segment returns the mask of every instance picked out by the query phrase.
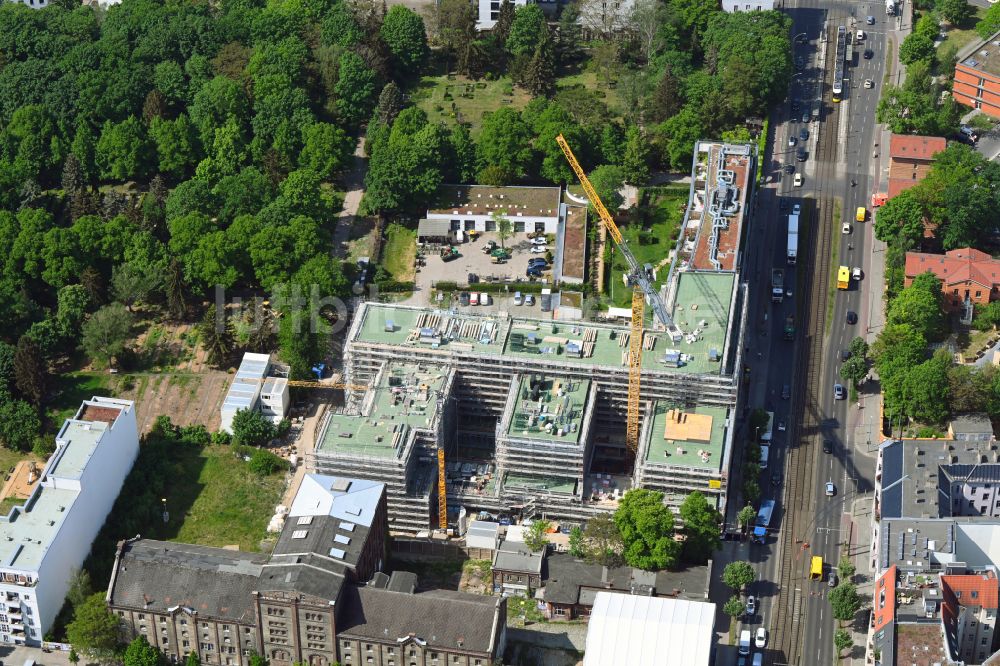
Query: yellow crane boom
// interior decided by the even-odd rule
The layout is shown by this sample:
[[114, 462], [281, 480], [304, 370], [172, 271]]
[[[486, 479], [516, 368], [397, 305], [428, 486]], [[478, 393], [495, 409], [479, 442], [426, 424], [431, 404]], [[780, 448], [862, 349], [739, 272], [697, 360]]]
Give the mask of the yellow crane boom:
[[366, 391], [372, 387], [365, 385], [336, 382], [331, 383], [305, 380], [288, 380], [287, 385], [291, 387], [302, 387], [316, 389], [342, 389], [362, 391]]
[[628, 352], [629, 378], [627, 416], [626, 445], [634, 452], [638, 451], [640, 423], [640, 395], [642, 344], [645, 307], [646, 288], [635, 276], [637, 265], [623, 240], [620, 231], [581, 167], [561, 133], [556, 139], [572, 169], [578, 178], [591, 203], [618, 247], [625, 253], [633, 272], [631, 281], [633, 285], [631, 327]]

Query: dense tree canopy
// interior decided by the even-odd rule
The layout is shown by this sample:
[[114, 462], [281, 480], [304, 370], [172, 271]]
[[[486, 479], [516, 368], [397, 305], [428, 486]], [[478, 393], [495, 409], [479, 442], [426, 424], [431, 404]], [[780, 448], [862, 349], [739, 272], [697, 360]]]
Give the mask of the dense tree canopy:
[[614, 515], [614, 523], [618, 527], [624, 546], [623, 557], [629, 565], [648, 570], [655, 570], [676, 566], [680, 553], [680, 543], [674, 539], [674, 518], [672, 512], [664, 505], [662, 493], [644, 489], [632, 489], [625, 493]]

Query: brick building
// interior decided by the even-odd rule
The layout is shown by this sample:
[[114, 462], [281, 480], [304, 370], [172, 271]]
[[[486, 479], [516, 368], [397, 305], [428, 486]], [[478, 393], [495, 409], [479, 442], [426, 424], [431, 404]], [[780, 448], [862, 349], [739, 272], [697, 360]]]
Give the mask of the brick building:
[[982, 574], [974, 573], [959, 575], [940, 575], [943, 600], [941, 614], [949, 656], [952, 660], [970, 664], [980, 664], [995, 651], [996, 621], [998, 609], [998, 581], [993, 571]]
[[957, 102], [981, 111], [995, 118], [1000, 118], [1000, 31], [985, 40], [973, 42], [957, 53], [954, 81], [952, 95]]
[[[468, 666], [488, 663], [502, 653], [505, 636], [506, 605], [503, 599], [462, 595], [415, 594], [415, 577], [394, 575], [395, 586], [381, 571], [386, 555], [387, 511], [384, 483], [308, 473], [294, 499], [273, 552], [268, 554], [139, 539], [120, 542], [106, 598], [110, 609], [121, 619], [123, 641], [142, 635], [175, 662], [195, 652], [205, 665], [234, 666], [247, 664], [251, 654], [263, 654], [273, 666], [346, 664]], [[421, 646], [428, 658], [403, 659], [401, 650], [411, 642]], [[360, 631], [361, 619], [380, 623], [377, 630]], [[451, 633], [440, 628], [443, 618], [455, 623]]]
[[915, 185], [925, 178], [933, 162], [933, 155], [946, 149], [947, 143], [943, 137], [936, 137], [892, 134], [890, 140], [890, 165], [889, 170], [888, 197], [891, 198]]
[[914, 278], [922, 273], [931, 272], [941, 281], [944, 300], [943, 307], [949, 311], [963, 311], [969, 306], [985, 305], [1000, 296], [1000, 261], [994, 259], [989, 255], [973, 248], [962, 248], [949, 251], [942, 255], [916, 252], [908, 252], [906, 256], [905, 269], [905, 286], [909, 286]]

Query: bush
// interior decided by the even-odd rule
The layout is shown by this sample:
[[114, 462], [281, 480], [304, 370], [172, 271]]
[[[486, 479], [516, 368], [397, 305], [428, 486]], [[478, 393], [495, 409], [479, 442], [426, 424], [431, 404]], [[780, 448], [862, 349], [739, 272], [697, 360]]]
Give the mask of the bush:
[[35, 438], [32, 448], [32, 453], [43, 461], [47, 459], [56, 450], [55, 440], [53, 437], [45, 436], [39, 436]]
[[401, 281], [390, 279], [376, 281], [376, 287], [379, 292], [384, 293], [395, 293], [412, 292], [415, 287], [415, 283], [412, 281]]
[[179, 430], [179, 435], [182, 442], [199, 447], [199, 448], [209, 444], [211, 440], [211, 436], [204, 425], [198, 424], [181, 427]]
[[283, 419], [278, 423], [276, 432], [278, 437], [282, 437], [286, 435], [290, 431], [291, 427], [291, 422], [287, 419]]
[[287, 470], [289, 466], [288, 462], [282, 458], [264, 449], [259, 449], [254, 451], [248, 464], [251, 471], [261, 477], [269, 475], [281, 470]]
[[211, 440], [212, 444], [217, 445], [228, 445], [232, 443], [232, 436], [228, 432], [221, 430], [214, 432], [211, 436]]

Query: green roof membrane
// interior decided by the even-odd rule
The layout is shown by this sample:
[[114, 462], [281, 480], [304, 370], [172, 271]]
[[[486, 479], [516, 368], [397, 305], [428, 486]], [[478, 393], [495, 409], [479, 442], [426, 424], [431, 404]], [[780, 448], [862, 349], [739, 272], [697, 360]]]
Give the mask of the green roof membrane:
[[439, 367], [404, 363], [391, 363], [375, 388], [371, 410], [365, 415], [336, 413], [331, 415], [326, 429], [317, 447], [317, 453], [324, 453], [391, 458], [401, 456], [410, 432], [415, 428], [432, 428], [436, 406], [447, 379], [447, 371]]
[[[627, 367], [628, 327], [598, 324], [513, 318], [411, 308], [369, 302], [355, 341], [391, 345], [406, 349], [422, 348], [461, 353], [555, 360], [569, 364], [612, 367]], [[672, 315], [685, 335], [681, 341], [674, 344], [665, 333], [648, 330], [645, 335], [643, 365], [645, 369], [667, 371], [678, 368], [682, 371], [699, 374], [718, 374], [725, 344], [735, 279], [735, 273], [681, 272], [678, 276], [677, 296]]]
[[653, 464], [676, 465], [717, 470], [722, 466], [725, 440], [725, 425], [728, 413], [726, 408], [704, 406], [700, 405], [693, 409], [681, 409], [681, 415], [699, 415], [711, 417], [710, 439], [666, 439], [665, 434], [671, 410], [676, 409], [675, 405], [662, 401], [655, 401], [652, 408], [653, 419], [649, 431], [649, 444], [646, 456], [647, 463]]
[[514, 437], [574, 444], [579, 443], [587, 398], [590, 387], [590, 380], [571, 380], [563, 378], [543, 378], [536, 376], [536, 385], [532, 388], [532, 375], [523, 375], [519, 384], [517, 400], [510, 421], [508, 435]]

